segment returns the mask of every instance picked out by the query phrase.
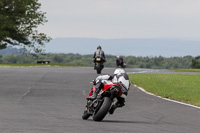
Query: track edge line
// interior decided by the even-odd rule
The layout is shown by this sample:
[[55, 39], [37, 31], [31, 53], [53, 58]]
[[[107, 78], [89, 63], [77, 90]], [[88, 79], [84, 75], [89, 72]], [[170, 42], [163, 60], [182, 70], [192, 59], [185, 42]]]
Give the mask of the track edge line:
[[192, 107], [198, 109], [200, 109], [200, 107], [190, 104], [178, 101], [166, 98], [164, 98], [160, 96], [158, 96], [152, 93], [146, 91], [144, 88], [134, 85], [134, 86], [143, 92], [147, 94], [152, 96], [157, 97], [164, 100], [176, 103], [187, 106]]

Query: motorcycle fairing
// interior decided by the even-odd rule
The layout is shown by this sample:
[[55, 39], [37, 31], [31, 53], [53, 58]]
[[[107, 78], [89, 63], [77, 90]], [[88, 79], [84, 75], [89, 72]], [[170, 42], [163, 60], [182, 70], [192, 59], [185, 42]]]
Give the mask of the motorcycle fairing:
[[93, 93], [95, 91], [95, 87], [93, 87], [90, 91], [88, 95], [89, 98]]
[[[102, 91], [105, 91], [109, 89], [110, 87], [115, 86], [120, 86], [121, 88], [121, 85], [119, 84], [106, 84], [105, 83], [104, 88], [102, 88]], [[89, 98], [93, 93], [95, 91], [95, 87], [93, 87], [90, 91], [88, 95]], [[117, 97], [120, 97], [122, 94], [123, 93], [121, 89], [120, 92]]]
[[103, 89], [101, 90], [105, 91], [109, 89], [109, 88], [113, 86], [117, 85], [119, 84], [105, 84]]

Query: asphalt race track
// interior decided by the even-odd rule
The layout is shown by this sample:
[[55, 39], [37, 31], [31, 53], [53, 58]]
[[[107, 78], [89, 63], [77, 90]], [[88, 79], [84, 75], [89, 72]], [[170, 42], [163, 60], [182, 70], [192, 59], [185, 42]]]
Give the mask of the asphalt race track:
[[[97, 75], [93, 68], [83, 68], [75, 67], [77, 68], [65, 67], [0, 67], [0, 133], [200, 133], [200, 109], [194, 108], [164, 100], [147, 94], [132, 86], [129, 93], [125, 107], [119, 109], [112, 115], [107, 115], [102, 122], [94, 122], [90, 117], [87, 121], [81, 118], [86, 102], [86, 96], [91, 87], [90, 81], [94, 79]], [[115, 68], [105, 68], [102, 73], [112, 73]], [[133, 69], [126, 69], [130, 72], [141, 72], [145, 70]], [[168, 73], [169, 71], [154, 70], [149, 72], [159, 72]]]

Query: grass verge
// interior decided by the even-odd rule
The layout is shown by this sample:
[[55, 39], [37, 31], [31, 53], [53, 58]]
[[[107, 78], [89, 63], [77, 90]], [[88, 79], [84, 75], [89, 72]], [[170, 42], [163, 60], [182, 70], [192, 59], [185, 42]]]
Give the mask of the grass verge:
[[153, 93], [156, 95], [162, 96], [162, 97], [176, 100], [187, 103], [192, 104], [198, 106], [200, 106], [200, 75], [190, 75], [170, 74], [130, 74], [129, 76], [132, 84], [135, 84], [143, 88], [149, 92]]
[[80, 67], [75, 65], [59, 64], [0, 64], [0, 66], [6, 66], [13, 67], [26, 66], [56, 66], [69, 67]]

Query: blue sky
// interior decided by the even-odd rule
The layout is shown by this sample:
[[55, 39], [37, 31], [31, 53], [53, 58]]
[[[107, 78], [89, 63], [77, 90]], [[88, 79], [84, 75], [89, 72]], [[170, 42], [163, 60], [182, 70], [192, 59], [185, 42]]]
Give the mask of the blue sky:
[[119, 38], [170, 38], [196, 40], [200, 40], [200, 0], [38, 0], [42, 5], [41, 11], [47, 12], [46, 16], [49, 21], [45, 25], [38, 27], [39, 31], [43, 32], [52, 37], [52, 38], [63, 37], [79, 37], [100, 38], [104, 39]]

